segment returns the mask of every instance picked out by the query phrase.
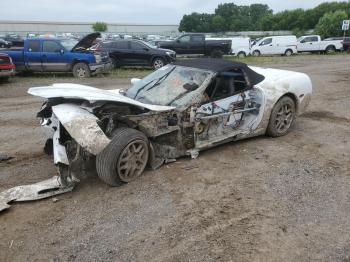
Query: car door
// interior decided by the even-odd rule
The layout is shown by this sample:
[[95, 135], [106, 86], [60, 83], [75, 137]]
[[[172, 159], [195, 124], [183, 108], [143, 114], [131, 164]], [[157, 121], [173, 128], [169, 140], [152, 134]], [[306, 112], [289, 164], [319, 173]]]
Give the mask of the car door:
[[42, 51], [41, 53], [42, 48], [40, 40], [27, 40], [27, 46], [24, 53], [24, 60], [26, 68], [31, 71], [42, 71]]
[[252, 88], [248, 85], [243, 73], [238, 71], [223, 72], [220, 76], [216, 77], [206, 90], [207, 101], [204, 101], [200, 107], [195, 110], [195, 144], [197, 148], [207, 147], [207, 145], [218, 143], [231, 138], [232, 138], [252, 127], [246, 124], [242, 125], [248, 116], [251, 123], [256, 119], [258, 114], [253, 115], [248, 113], [258, 110], [257, 108], [248, 108], [248, 104], [252, 102], [251, 100], [250, 93]]
[[191, 36], [189, 35], [185, 35], [181, 37], [180, 37], [175, 41], [174, 46], [175, 52], [179, 54], [190, 54], [190, 46]]
[[132, 60], [130, 56], [131, 52], [130, 47], [130, 41], [126, 40], [118, 40], [120, 41], [115, 41], [112, 48], [113, 48], [110, 53], [110, 56], [113, 56], [111, 57], [117, 60], [118, 65], [128, 65], [132, 64]]
[[308, 41], [309, 47], [309, 51], [319, 51], [320, 49], [320, 45], [319, 38], [316, 36], [311, 36], [313, 37], [309, 37], [309, 43]]
[[271, 54], [275, 53], [273, 51], [274, 47], [273, 49], [273, 43], [272, 38], [267, 38], [262, 42], [260, 43], [259, 47], [260, 53], [264, 55], [267, 54]]
[[302, 51], [309, 52], [318, 50], [318, 44], [317, 46], [318, 38], [316, 37], [306, 37], [300, 41], [298, 47], [298, 51]]
[[150, 49], [145, 46], [145, 45], [138, 41], [130, 41], [130, 59], [131, 59], [133, 64], [136, 65], [147, 65], [151, 59]]
[[58, 41], [54, 40], [44, 40], [42, 44], [42, 61], [43, 71], [49, 71], [47, 72], [54, 71], [58, 71], [56, 72], [63, 71], [68, 71], [70, 65], [69, 60], [69, 56], [66, 50], [65, 49]]
[[197, 54], [204, 54], [205, 50], [205, 39], [204, 35], [191, 35], [191, 38], [189, 43], [189, 47], [190, 53]]

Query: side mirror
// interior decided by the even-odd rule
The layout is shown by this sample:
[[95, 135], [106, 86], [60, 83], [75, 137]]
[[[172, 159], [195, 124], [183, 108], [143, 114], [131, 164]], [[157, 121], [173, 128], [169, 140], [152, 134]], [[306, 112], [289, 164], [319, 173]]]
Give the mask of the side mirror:
[[149, 49], [147, 48], [143, 48], [144, 51], [149, 51]]
[[180, 42], [179, 38], [178, 40], [176, 40], [177, 43], [181, 43]]

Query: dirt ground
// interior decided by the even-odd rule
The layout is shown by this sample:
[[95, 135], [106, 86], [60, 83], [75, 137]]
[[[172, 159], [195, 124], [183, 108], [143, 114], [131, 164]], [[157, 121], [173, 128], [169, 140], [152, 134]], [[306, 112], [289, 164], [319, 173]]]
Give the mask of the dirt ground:
[[[259, 65], [303, 72], [311, 76], [314, 87], [313, 99], [307, 112], [295, 122], [291, 132], [284, 137], [272, 139], [264, 136], [224, 145], [201, 153], [196, 160], [184, 158], [153, 171], [147, 171], [139, 180], [117, 188], [109, 187], [94, 176], [82, 181], [73, 192], [58, 196], [56, 202], [50, 199], [27, 203], [14, 204], [10, 209], [0, 215], [0, 261], [350, 261], [350, 55], [311, 55], [267, 60]], [[42, 148], [46, 138], [35, 117], [36, 112], [41, 104], [41, 99], [26, 94], [27, 87], [44, 85], [56, 82], [79, 82], [69, 76], [52, 77], [40, 76], [16, 78], [0, 85], [0, 153], [5, 153], [16, 158], [0, 164], [0, 191], [14, 186], [37, 182], [51, 177], [57, 173], [51, 159], [43, 153]], [[82, 82], [101, 88], [119, 88], [128, 86], [129, 79], [119, 79], [113, 75], [88, 79]]]

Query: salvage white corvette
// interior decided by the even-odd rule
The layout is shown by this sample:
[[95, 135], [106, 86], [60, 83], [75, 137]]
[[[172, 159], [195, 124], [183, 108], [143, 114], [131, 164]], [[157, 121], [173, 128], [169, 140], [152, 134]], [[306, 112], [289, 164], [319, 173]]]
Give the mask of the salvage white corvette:
[[309, 77], [302, 73], [266, 68], [250, 67], [245, 64], [216, 59], [195, 59], [193, 60], [181, 60], [165, 66], [142, 79], [133, 79], [133, 84], [128, 90], [103, 90], [88, 86], [73, 84], [54, 84], [50, 86], [29, 88], [29, 94], [47, 99], [37, 116], [42, 119], [41, 123], [52, 131], [52, 137], [46, 144], [45, 152], [53, 153], [55, 166], [57, 165], [62, 183], [66, 186], [74, 182], [74, 177], [81, 172], [88, 161], [95, 161], [97, 173], [100, 179], [112, 186], [122, 185], [139, 177], [147, 166], [154, 169], [166, 162], [186, 155], [196, 158], [200, 151], [228, 142], [265, 134], [274, 137], [286, 135], [296, 117], [304, 111], [310, 101], [312, 92], [312, 84]]

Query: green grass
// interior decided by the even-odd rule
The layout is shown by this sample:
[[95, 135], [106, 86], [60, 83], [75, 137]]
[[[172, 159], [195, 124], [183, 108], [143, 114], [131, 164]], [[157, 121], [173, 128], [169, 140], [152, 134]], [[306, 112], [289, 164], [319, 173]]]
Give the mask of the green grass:
[[111, 70], [109, 74], [110, 76], [118, 78], [142, 78], [154, 71], [153, 70], [149, 68], [140, 68], [142, 67], [130, 68], [126, 67], [124, 68], [119, 68]]

